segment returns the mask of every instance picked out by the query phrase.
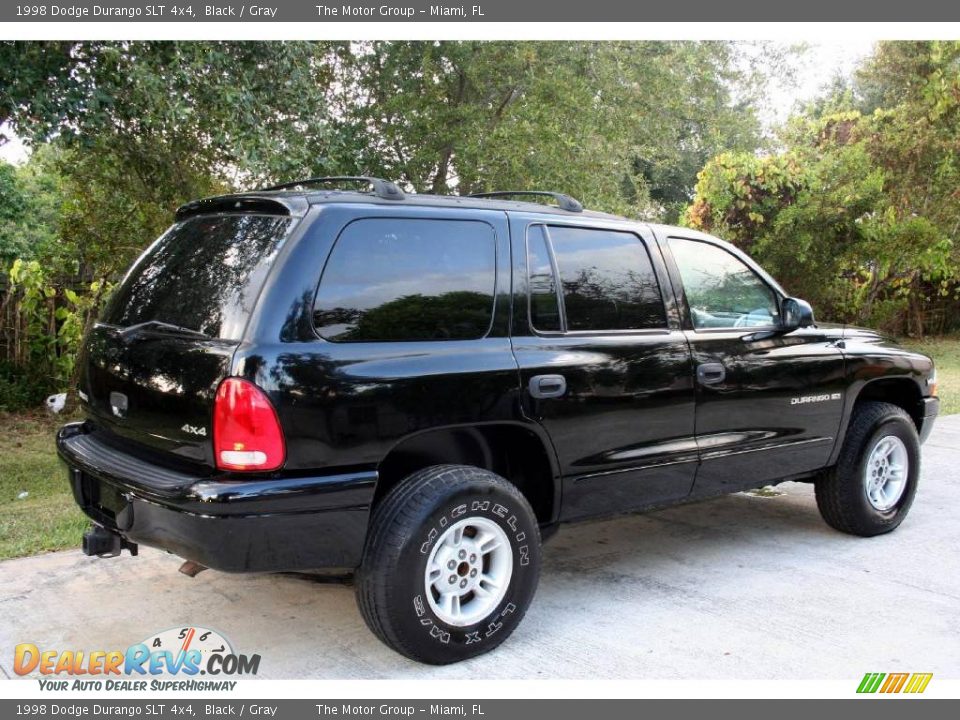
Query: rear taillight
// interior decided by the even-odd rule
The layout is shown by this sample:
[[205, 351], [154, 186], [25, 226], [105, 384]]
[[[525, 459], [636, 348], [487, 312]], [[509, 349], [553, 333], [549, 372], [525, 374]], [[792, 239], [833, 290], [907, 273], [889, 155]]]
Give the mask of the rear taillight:
[[253, 383], [239, 378], [228, 378], [220, 384], [216, 395], [213, 419], [214, 448], [217, 468], [234, 471], [267, 471], [279, 469], [285, 461], [285, 443], [277, 415], [267, 395]]

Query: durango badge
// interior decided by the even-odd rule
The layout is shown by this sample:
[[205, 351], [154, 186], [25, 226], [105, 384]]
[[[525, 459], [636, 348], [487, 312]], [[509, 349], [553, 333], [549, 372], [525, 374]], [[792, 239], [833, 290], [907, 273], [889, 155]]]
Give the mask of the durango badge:
[[795, 405], [811, 403], [816, 403], [829, 401], [840, 400], [842, 397], [841, 393], [837, 392], [836, 393], [813, 395], [796, 397], [791, 399], [790, 404]]

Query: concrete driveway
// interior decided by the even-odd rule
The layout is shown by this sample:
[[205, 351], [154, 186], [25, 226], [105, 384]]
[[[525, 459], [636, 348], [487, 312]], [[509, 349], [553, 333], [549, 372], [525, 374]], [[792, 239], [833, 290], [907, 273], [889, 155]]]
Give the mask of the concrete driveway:
[[192, 579], [176, 572], [181, 560], [146, 548], [139, 558], [92, 560], [73, 550], [0, 563], [0, 668], [11, 677], [14, 644], [27, 641], [58, 650], [121, 648], [173, 626], [201, 625], [222, 631], [238, 652], [261, 654], [260, 678], [382, 678], [726, 678], [755, 679], [858, 678], [866, 671], [932, 672], [941, 677], [960, 677], [960, 415], [941, 419], [924, 450], [923, 478], [912, 513], [897, 533], [867, 540], [831, 531], [818, 516], [811, 485], [784, 484], [774, 496], [742, 494], [654, 513], [565, 527], [545, 546], [545, 566], [535, 603], [513, 637], [496, 652], [463, 664], [434, 669], [408, 661], [382, 646], [365, 627], [355, 607], [352, 588], [291, 576], [236, 576], [207, 571]]

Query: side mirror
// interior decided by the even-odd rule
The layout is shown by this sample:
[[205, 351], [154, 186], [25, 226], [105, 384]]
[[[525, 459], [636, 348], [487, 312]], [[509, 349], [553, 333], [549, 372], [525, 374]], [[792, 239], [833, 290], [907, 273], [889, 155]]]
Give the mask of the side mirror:
[[810, 304], [804, 300], [798, 298], [788, 297], [783, 300], [781, 310], [782, 310], [781, 327], [783, 331], [790, 332], [799, 328], [808, 327], [814, 325], [814, 315], [813, 310]]

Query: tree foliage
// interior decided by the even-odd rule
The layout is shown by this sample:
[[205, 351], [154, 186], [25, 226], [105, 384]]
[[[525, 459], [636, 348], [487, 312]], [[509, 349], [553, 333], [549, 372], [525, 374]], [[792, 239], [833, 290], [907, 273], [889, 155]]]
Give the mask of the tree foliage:
[[670, 213], [689, 199], [697, 169], [720, 148], [751, 149], [758, 143], [759, 126], [747, 103], [732, 100], [734, 86], [749, 96], [755, 77], [738, 69], [736, 49], [729, 43], [579, 42], [535, 43], [498, 42], [378, 43], [359, 44], [342, 56], [341, 72], [346, 76], [336, 100], [343, 126], [357, 152], [352, 168], [402, 180], [417, 190], [440, 193], [544, 187], [563, 190], [600, 209], [638, 214]]
[[730, 43], [633, 42], [376, 42], [358, 43], [138, 42], [18, 43], [0, 43], [0, 118], [36, 144], [60, 136], [114, 162], [168, 204], [196, 195], [200, 176], [237, 186], [314, 174], [369, 173], [396, 179], [419, 191], [447, 192], [497, 188], [553, 187], [581, 196], [600, 208], [659, 212], [687, 199], [702, 161], [722, 148], [747, 149], [757, 145], [759, 128], [748, 101], [756, 89], [756, 74], [742, 68], [736, 46]]
[[828, 316], [920, 334], [930, 329], [943, 330], [953, 321], [960, 261], [955, 241], [960, 225], [960, 165], [960, 43], [930, 42], [926, 43], [883, 43], [861, 70], [852, 88], [840, 88], [830, 102], [822, 102], [790, 121], [783, 134], [784, 151], [770, 155], [726, 153], [712, 159], [699, 176], [696, 199], [685, 216], [690, 225], [718, 233], [755, 254], [794, 293], [808, 297]]
[[159, 188], [175, 187], [183, 170], [228, 175], [239, 170], [259, 176], [307, 163], [316, 143], [328, 135], [329, 116], [325, 101], [333, 70], [327, 60], [330, 43], [172, 42], [95, 42], [0, 42], [0, 122], [9, 121], [19, 134], [37, 143], [59, 135], [89, 148], [108, 138], [114, 141], [110, 147], [131, 171]]
[[16, 258], [33, 259], [50, 249], [56, 241], [57, 237], [62, 188], [62, 179], [55, 166], [55, 154], [50, 147], [45, 146], [32, 156], [31, 161], [19, 168], [0, 161], [0, 272], [7, 270]]

